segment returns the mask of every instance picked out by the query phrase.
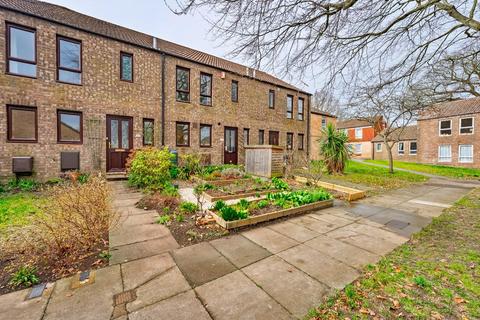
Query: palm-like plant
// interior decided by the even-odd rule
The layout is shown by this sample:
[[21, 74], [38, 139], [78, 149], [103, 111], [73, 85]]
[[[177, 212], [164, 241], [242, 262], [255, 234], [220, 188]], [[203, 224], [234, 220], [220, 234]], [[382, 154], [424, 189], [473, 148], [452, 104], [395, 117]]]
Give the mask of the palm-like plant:
[[347, 144], [348, 140], [348, 136], [342, 131], [338, 131], [335, 126], [330, 122], [322, 131], [322, 139], [320, 139], [320, 153], [324, 160], [325, 165], [327, 169], [330, 174], [339, 173], [343, 173], [345, 168], [346, 163], [350, 157], [351, 153], [349, 149]]

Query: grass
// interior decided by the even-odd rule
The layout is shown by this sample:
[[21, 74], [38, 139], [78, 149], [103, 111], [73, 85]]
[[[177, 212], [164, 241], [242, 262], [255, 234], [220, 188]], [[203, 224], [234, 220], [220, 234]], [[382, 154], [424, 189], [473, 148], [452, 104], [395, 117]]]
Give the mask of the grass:
[[383, 258], [378, 264], [367, 266], [361, 278], [329, 298], [320, 307], [310, 310], [306, 319], [368, 319], [372, 318], [393, 319], [480, 319], [480, 188], [473, 191], [450, 208], [419, 233], [413, 236], [411, 240]]
[[386, 168], [377, 167], [353, 161], [348, 161], [344, 174], [345, 175], [324, 176], [328, 179], [339, 180], [349, 182], [351, 183], [364, 185], [378, 191], [403, 188], [414, 183], [426, 182], [429, 179], [424, 176], [407, 172], [397, 171], [393, 174], [390, 174]]
[[13, 194], [0, 194], [0, 232], [6, 228], [11, 225], [24, 225], [28, 223], [28, 217], [31, 215], [36, 213], [38, 204], [42, 201], [42, 198], [32, 193], [17, 193]]
[[[430, 174], [448, 177], [460, 179], [473, 179], [480, 180], [480, 169], [457, 167], [438, 165], [434, 165], [414, 163], [406, 162], [394, 161], [394, 167], [397, 168], [411, 170]], [[388, 160], [367, 160], [367, 162], [383, 165], [388, 165]]]

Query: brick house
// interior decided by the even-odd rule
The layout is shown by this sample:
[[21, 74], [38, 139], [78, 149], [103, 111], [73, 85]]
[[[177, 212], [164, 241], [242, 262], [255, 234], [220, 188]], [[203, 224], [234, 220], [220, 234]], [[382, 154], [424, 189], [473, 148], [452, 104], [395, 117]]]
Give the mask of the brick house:
[[[392, 134], [392, 138], [397, 142], [393, 145], [392, 152], [393, 160], [397, 161], [418, 162], [419, 154], [419, 146], [417, 141], [418, 135], [418, 125], [411, 125], [398, 130]], [[372, 159], [377, 160], [388, 160], [388, 152], [385, 146], [383, 137], [379, 134], [372, 141]]]
[[12, 157], [33, 157], [33, 170], [37, 179], [45, 179], [59, 175], [61, 171], [77, 168], [84, 171], [122, 172], [125, 167], [125, 160], [131, 150], [144, 146], [166, 146], [180, 153], [199, 153], [204, 155], [207, 163], [244, 163], [244, 144], [273, 144], [295, 149], [308, 155], [309, 149], [310, 94], [264, 72], [247, 67], [149, 35], [93, 18], [60, 6], [33, 0], [0, 0], [0, 171], [0, 177], [12, 176]]
[[339, 121], [337, 125], [337, 129], [345, 131], [349, 138], [349, 144], [354, 158], [369, 159], [372, 157], [372, 144], [371, 142], [375, 136], [384, 129], [385, 123], [382, 116], [380, 116], [375, 119], [373, 126], [371, 121], [360, 119], [352, 119]]
[[336, 125], [337, 120], [336, 116], [326, 112], [313, 110], [312, 109], [310, 117], [310, 159], [315, 160], [320, 160], [320, 147], [319, 142], [322, 137], [322, 130], [328, 125], [326, 124], [332, 123]]
[[419, 157], [419, 163], [446, 165], [480, 168], [480, 132], [475, 127], [476, 123], [480, 123], [480, 97], [471, 99], [448, 102], [434, 105], [422, 112], [418, 120], [418, 141], [420, 142]]

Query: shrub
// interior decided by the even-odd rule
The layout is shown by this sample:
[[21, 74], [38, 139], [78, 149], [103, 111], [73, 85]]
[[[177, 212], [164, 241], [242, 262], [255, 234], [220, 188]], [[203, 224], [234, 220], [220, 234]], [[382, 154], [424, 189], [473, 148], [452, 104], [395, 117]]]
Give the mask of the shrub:
[[162, 188], [162, 194], [169, 196], [177, 197], [179, 195], [178, 188], [173, 185], [172, 183], [168, 182], [164, 184]]
[[244, 172], [242, 171], [238, 168], [226, 168], [221, 171], [221, 177], [224, 179], [236, 179], [241, 178], [244, 176]]
[[179, 156], [181, 157], [180, 158], [181, 168], [179, 177], [182, 179], [189, 179], [190, 175], [194, 175], [201, 171], [201, 156], [198, 154], [184, 154]]
[[248, 214], [247, 210], [236, 210], [235, 208], [228, 206], [224, 206], [220, 211], [222, 218], [226, 221], [232, 221], [244, 219], [248, 218]]
[[227, 206], [225, 202], [221, 200], [217, 201], [214, 205], [213, 210], [218, 211], [220, 211], [223, 207]]
[[245, 199], [241, 199], [238, 203], [238, 207], [245, 210], [248, 209], [249, 205], [249, 202]]
[[262, 209], [268, 206], [269, 204], [268, 200], [262, 200], [257, 203], [257, 207], [258, 209]]
[[21, 267], [13, 274], [11, 279], [9, 283], [13, 286], [16, 287], [21, 286], [25, 286], [29, 287], [31, 286], [39, 283], [39, 278], [37, 275], [37, 269], [34, 267], [30, 266], [26, 265], [28, 266], [23, 266]]
[[142, 208], [146, 208], [150, 210], [156, 210], [160, 212], [166, 213], [170, 213], [175, 211], [179, 204], [179, 199], [175, 196], [166, 195], [162, 193], [156, 192], [141, 199], [137, 205], [137, 207]]
[[90, 174], [86, 173], [80, 173], [78, 177], [78, 182], [80, 183], [84, 183], [88, 182], [89, 178], [90, 178]]
[[337, 130], [334, 125], [330, 123], [326, 128], [322, 130], [322, 134], [323, 138], [320, 142], [320, 153], [324, 160], [327, 169], [330, 174], [337, 173], [343, 173], [345, 168], [345, 164], [350, 157], [351, 152], [349, 151], [347, 143], [348, 143], [348, 136], [342, 131]]
[[288, 184], [280, 178], [275, 177], [273, 178], [272, 179], [272, 184], [275, 189], [280, 190], [288, 190], [290, 188]]
[[180, 205], [180, 210], [181, 212], [190, 213], [194, 213], [199, 210], [197, 204], [190, 202], [182, 202]]
[[129, 157], [128, 164], [128, 178], [129, 184], [140, 188], [159, 189], [163, 188], [165, 184], [171, 180], [170, 171], [172, 164], [171, 160], [173, 156], [169, 151], [168, 148], [159, 149], [153, 148], [145, 148], [134, 151]]

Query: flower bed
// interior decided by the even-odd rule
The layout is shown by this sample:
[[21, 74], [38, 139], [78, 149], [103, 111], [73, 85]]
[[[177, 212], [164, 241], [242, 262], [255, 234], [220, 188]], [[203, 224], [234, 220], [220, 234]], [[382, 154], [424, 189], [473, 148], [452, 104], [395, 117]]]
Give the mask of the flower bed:
[[226, 229], [231, 229], [255, 224], [271, 220], [290, 215], [300, 214], [311, 210], [329, 207], [333, 206], [333, 198], [331, 194], [322, 189], [316, 189], [314, 190], [301, 190], [289, 192], [269, 193], [264, 200], [247, 201], [243, 198], [237, 205], [228, 206], [222, 201], [218, 201], [215, 205], [209, 212], [213, 217], [217, 223]]
[[204, 193], [205, 199], [211, 202], [222, 200], [236, 199], [264, 195], [270, 193], [289, 189], [291, 187], [282, 180], [274, 177], [271, 181], [259, 178], [253, 178], [251, 179], [238, 181], [238, 180], [222, 186], [214, 186], [208, 183], [204, 185], [209, 186]]

